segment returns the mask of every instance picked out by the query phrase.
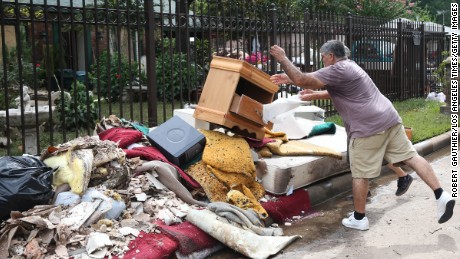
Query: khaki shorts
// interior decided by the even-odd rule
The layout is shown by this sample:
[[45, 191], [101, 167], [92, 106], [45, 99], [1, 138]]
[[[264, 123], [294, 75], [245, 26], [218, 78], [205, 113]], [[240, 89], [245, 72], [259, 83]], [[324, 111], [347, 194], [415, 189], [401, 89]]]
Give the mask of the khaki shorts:
[[353, 178], [374, 178], [380, 175], [383, 159], [390, 163], [395, 163], [403, 161], [418, 155], [412, 144], [407, 137], [405, 130], [401, 123], [394, 126], [384, 131], [368, 137], [360, 138], [352, 138], [349, 142], [349, 159], [351, 172]]

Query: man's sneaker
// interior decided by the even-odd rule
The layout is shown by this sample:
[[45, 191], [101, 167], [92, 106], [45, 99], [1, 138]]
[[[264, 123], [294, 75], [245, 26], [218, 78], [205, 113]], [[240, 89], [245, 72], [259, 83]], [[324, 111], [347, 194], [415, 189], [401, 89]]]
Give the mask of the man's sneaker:
[[441, 197], [437, 200], [438, 214], [438, 223], [443, 223], [447, 221], [452, 217], [453, 213], [453, 209], [455, 204], [455, 200], [452, 198], [450, 194], [445, 191], [443, 191]]
[[351, 213], [349, 217], [342, 220], [342, 224], [346, 227], [355, 229], [360, 230], [368, 230], [369, 228], [369, 222], [367, 217], [365, 217], [361, 220], [359, 220], [355, 219], [354, 215], [354, 211], [353, 213]]
[[413, 178], [408, 174], [404, 177], [402, 177], [398, 179], [397, 183], [397, 187], [396, 196], [400, 196], [407, 192], [407, 191], [413, 180]]

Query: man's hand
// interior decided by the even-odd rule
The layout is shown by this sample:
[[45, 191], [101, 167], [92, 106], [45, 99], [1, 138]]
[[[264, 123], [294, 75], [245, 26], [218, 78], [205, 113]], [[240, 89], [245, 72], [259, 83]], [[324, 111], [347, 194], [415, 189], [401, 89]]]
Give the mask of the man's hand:
[[270, 49], [270, 53], [277, 61], [281, 61], [282, 59], [287, 58], [285, 53], [284, 49], [280, 47], [277, 45], [273, 45]]
[[315, 99], [314, 97], [315, 91], [314, 91], [311, 89], [305, 89], [301, 91], [298, 94], [301, 100], [304, 101], [311, 101]]
[[292, 82], [287, 75], [283, 73], [284, 74], [276, 74], [271, 76], [270, 79], [273, 83], [278, 85], [283, 84], [292, 84]]
[[298, 93], [299, 97], [302, 101], [309, 101], [323, 99], [330, 99], [330, 96], [327, 90], [316, 91], [311, 89], [304, 89]]

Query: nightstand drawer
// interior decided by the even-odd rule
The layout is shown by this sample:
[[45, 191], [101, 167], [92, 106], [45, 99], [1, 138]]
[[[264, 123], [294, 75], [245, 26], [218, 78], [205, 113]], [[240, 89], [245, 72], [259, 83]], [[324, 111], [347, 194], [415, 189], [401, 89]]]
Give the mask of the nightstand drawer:
[[262, 118], [263, 107], [261, 103], [243, 94], [243, 95], [234, 94], [232, 103], [230, 108], [230, 112], [232, 112], [258, 125], [263, 126], [265, 125]]

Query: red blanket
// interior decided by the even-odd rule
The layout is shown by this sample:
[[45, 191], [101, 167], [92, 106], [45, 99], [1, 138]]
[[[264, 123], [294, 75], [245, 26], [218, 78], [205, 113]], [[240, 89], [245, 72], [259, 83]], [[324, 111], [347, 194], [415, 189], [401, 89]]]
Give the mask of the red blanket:
[[175, 251], [179, 249], [180, 253], [184, 255], [188, 255], [195, 252], [202, 251], [217, 246], [220, 242], [189, 222], [186, 222], [169, 226], [160, 221], [156, 221], [162, 233], [149, 233], [141, 232], [139, 236], [128, 244], [129, 250], [123, 257], [124, 259], [137, 258], [148, 259], [167, 258], [171, 256]]
[[107, 130], [103, 131], [98, 134], [100, 139], [103, 140], [109, 140], [118, 143], [119, 148], [125, 148], [134, 143], [140, 142], [144, 134], [139, 131], [134, 129], [122, 128], [112, 128]]
[[277, 200], [273, 201], [266, 202], [261, 204], [268, 213], [273, 220], [278, 223], [283, 223], [287, 220], [291, 219], [295, 216], [304, 215], [311, 209], [311, 204], [308, 191], [302, 189], [298, 189], [288, 196], [285, 195], [277, 197]]
[[162, 232], [173, 239], [173, 240], [177, 241], [181, 254], [187, 255], [199, 251], [216, 246], [219, 242], [219, 241], [189, 222], [182, 222], [184, 223], [169, 226], [167, 225], [160, 225], [159, 227]]
[[178, 245], [176, 242], [165, 234], [155, 233], [149, 233], [141, 232], [139, 236], [135, 239], [130, 242], [128, 246], [130, 250], [123, 256], [123, 259], [133, 259], [135, 258], [150, 259], [167, 258], [178, 249]]

